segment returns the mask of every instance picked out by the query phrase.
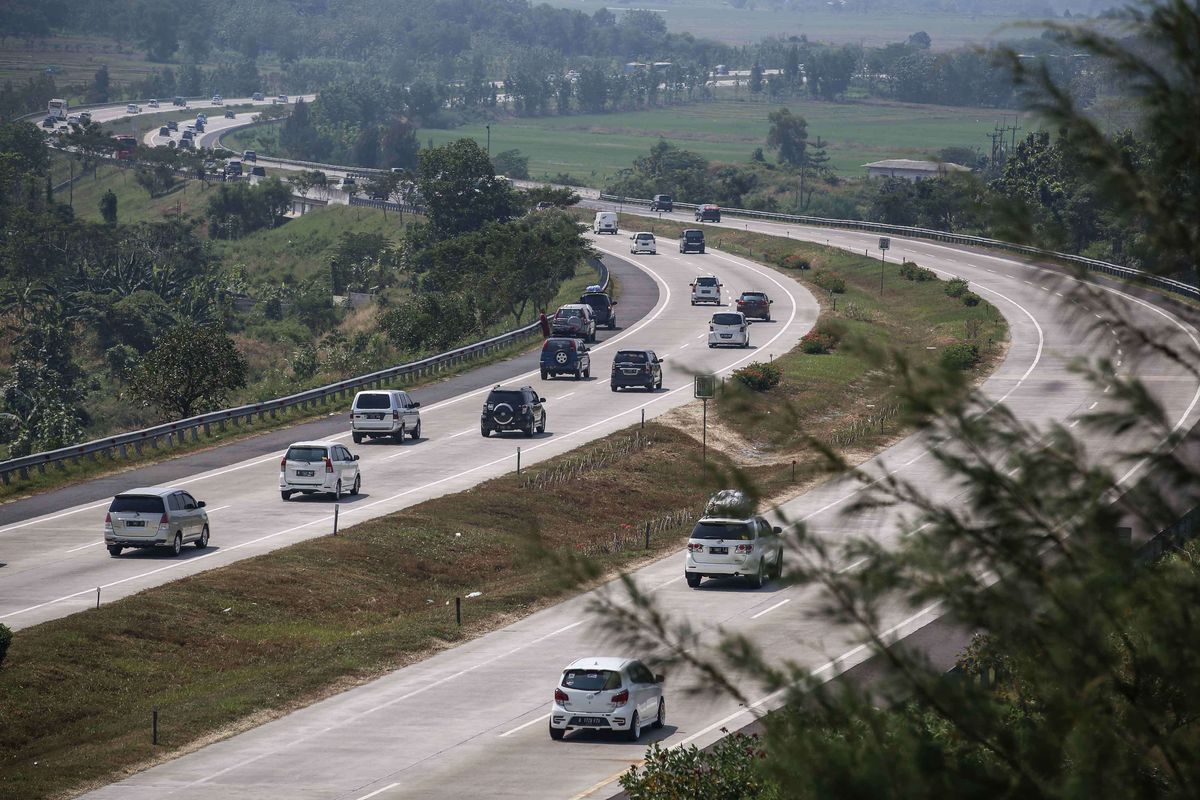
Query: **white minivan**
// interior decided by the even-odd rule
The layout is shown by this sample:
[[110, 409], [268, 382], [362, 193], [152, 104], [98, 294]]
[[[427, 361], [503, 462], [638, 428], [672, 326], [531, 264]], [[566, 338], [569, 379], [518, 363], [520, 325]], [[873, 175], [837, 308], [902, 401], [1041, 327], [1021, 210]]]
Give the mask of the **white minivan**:
[[342, 444], [331, 441], [299, 442], [290, 446], [281, 460], [279, 479], [279, 487], [282, 500], [287, 501], [295, 494], [327, 494], [338, 500], [345, 494], [358, 495], [361, 489], [361, 476], [358, 464], [359, 457], [350, 453]]
[[595, 214], [593, 225], [593, 230], [594, 234], [607, 233], [614, 235], [618, 233], [618, 218], [616, 212], [608, 212], [602, 211]]
[[406, 433], [413, 439], [419, 439], [421, 434], [420, 403], [413, 400], [407, 392], [396, 390], [372, 390], [357, 393], [352, 404], [351, 425], [353, 441], [358, 445], [366, 437], [392, 437], [401, 441]]
[[708, 344], [711, 349], [719, 346], [735, 346], [745, 348], [750, 346], [748, 331], [749, 323], [744, 314], [740, 312], [718, 312], [713, 315], [709, 325]]
[[656, 254], [656, 242], [655, 237], [652, 233], [644, 232], [639, 232], [632, 235], [630, 249], [631, 254], [645, 253], [652, 254]]

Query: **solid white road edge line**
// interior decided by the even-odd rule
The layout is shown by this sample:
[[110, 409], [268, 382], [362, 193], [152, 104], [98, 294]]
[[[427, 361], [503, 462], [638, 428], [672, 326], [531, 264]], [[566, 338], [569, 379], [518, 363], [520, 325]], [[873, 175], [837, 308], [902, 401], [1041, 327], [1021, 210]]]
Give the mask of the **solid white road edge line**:
[[751, 616], [750, 619], [756, 619], [765, 615], [783, 606], [792, 601], [792, 598], [784, 598], [784, 599], [765, 609]]

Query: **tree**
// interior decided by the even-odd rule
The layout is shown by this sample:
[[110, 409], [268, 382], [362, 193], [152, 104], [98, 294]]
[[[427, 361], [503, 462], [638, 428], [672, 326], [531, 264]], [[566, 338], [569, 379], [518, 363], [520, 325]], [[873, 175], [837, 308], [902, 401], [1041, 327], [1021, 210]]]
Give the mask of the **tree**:
[[513, 149], [500, 152], [491, 158], [496, 174], [504, 175], [510, 178], [519, 179], [529, 179], [528, 164], [530, 158], [521, 154], [520, 150]]
[[116, 225], [118, 217], [118, 201], [117, 197], [113, 191], [109, 188], [101, 198], [99, 202], [100, 212], [106, 224], [111, 225]]
[[918, 31], [908, 37], [907, 44], [911, 47], [924, 50], [931, 49], [932, 41], [930, 35], [924, 31]]
[[179, 26], [181, 18], [188, 16], [180, 13], [181, 9], [176, 7], [172, 3], [161, 0], [145, 0], [137, 10], [135, 17], [137, 22], [136, 29], [139, 44], [147, 50], [147, 58], [152, 61], [165, 62], [179, 49]]
[[756, 61], [752, 66], [748, 84], [749, 90], [754, 94], [759, 94], [763, 91], [764, 83], [763, 75], [764, 71], [760, 64]]
[[412, 169], [416, 167], [418, 161], [419, 143], [416, 136], [416, 128], [405, 119], [397, 117], [390, 122], [382, 134], [380, 144], [380, 165], [385, 168], [395, 168]]
[[130, 381], [132, 395], [159, 409], [163, 416], [170, 419], [186, 419], [204, 411], [216, 409], [225, 402], [231, 392], [245, 386], [247, 365], [245, 359], [229, 336], [219, 326], [197, 326], [190, 324], [181, 324], [172, 328], [161, 337], [157, 345], [139, 361]]
[[109, 74], [106, 65], [101, 65], [94, 74], [93, 79], [86, 93], [86, 99], [88, 103], [105, 103], [109, 101]]
[[807, 152], [807, 123], [803, 116], [793, 115], [789, 108], [781, 108], [769, 113], [768, 117], [769, 127], [767, 142], [769, 148], [778, 151], [779, 161], [794, 168], [805, 164]]
[[460, 139], [442, 146], [421, 151], [417, 173], [420, 190], [425, 202], [430, 223], [437, 236], [445, 237], [476, 230], [488, 222], [507, 220], [514, 212], [514, 199], [507, 181], [497, 180], [491, 160], [473, 139]]

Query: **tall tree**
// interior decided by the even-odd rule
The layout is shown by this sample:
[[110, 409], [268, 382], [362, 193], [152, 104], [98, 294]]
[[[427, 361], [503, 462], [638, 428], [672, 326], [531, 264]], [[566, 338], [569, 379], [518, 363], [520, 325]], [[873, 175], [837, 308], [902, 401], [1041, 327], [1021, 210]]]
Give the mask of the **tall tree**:
[[767, 139], [768, 148], [778, 151], [779, 161], [793, 168], [803, 166], [806, 162], [808, 134], [806, 120], [801, 116], [793, 114], [787, 107], [774, 110], [768, 114], [769, 129]]
[[515, 200], [507, 181], [497, 179], [492, 163], [482, 148], [473, 139], [460, 139], [442, 146], [421, 151], [417, 173], [421, 194], [424, 199], [430, 224], [438, 237], [446, 237], [478, 229], [488, 222], [506, 220], [515, 212]]
[[226, 401], [231, 392], [245, 385], [247, 365], [245, 359], [229, 336], [220, 327], [182, 324], [167, 331], [152, 350], [139, 360], [131, 373], [130, 385], [134, 396], [155, 407], [168, 419], [184, 419], [207, 410], [214, 410]]

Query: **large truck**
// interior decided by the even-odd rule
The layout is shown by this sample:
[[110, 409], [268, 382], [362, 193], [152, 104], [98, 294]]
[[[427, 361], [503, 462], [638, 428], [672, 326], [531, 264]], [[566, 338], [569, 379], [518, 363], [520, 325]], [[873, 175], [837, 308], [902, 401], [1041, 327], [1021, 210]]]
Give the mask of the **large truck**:
[[66, 120], [69, 113], [69, 105], [67, 100], [63, 99], [51, 99], [48, 103], [47, 116], [60, 120]]

